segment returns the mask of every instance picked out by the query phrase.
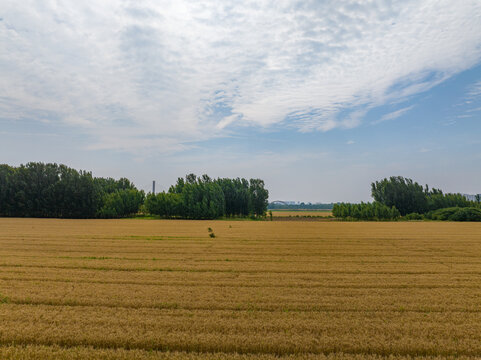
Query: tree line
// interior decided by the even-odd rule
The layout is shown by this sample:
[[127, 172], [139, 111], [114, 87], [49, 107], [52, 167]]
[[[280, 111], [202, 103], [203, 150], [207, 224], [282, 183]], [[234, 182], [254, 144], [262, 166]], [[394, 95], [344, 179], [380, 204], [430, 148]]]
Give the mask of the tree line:
[[458, 207], [464, 207], [477, 206], [477, 203], [468, 200], [464, 195], [451, 193], [445, 194], [439, 189], [430, 189], [428, 185], [423, 186], [409, 179], [398, 176], [382, 179], [371, 184], [371, 191], [373, 199], [388, 206], [395, 206], [403, 216], [412, 213], [416, 213], [423, 214], [443, 208]]
[[232, 217], [245, 217], [249, 216], [264, 217], [267, 210], [268, 200], [268, 191], [265, 187], [264, 181], [260, 179], [252, 179], [248, 180], [239, 178], [233, 179], [224, 178], [212, 179], [207, 175], [198, 177], [194, 174], [190, 174], [183, 178], [178, 178], [177, 183], [169, 188], [168, 192], [163, 192], [156, 194], [148, 194], [145, 201], [145, 207], [147, 212], [167, 218], [206, 219], [213, 219], [225, 216]]
[[91, 172], [75, 170], [64, 165], [31, 162], [25, 165], [14, 167], [4, 164], [0, 166], [0, 216], [9, 217], [91, 218], [117, 218], [135, 215], [142, 209], [151, 214], [169, 218], [204, 219], [213, 219], [225, 216], [237, 216], [241, 217], [252, 216], [266, 216], [268, 192], [262, 179], [229, 179], [221, 178], [214, 180], [206, 175], [199, 177], [193, 174], [187, 175], [185, 179], [179, 178], [176, 184], [170, 187], [169, 191], [145, 196], [144, 191], [137, 189], [126, 177], [116, 180], [112, 178], [93, 177]]
[[399, 211], [395, 206], [389, 207], [379, 202], [367, 203], [360, 202], [360, 204], [344, 203], [340, 203], [334, 204], [333, 208], [332, 213], [334, 217], [343, 218], [350, 218], [362, 220], [393, 220], [397, 219], [401, 216]]
[[17, 217], [85, 218], [122, 217], [136, 213], [144, 199], [144, 192], [137, 190], [133, 184], [126, 178], [118, 179], [94, 177], [90, 172], [76, 170], [63, 165], [30, 162], [25, 165], [14, 167], [7, 165], [0, 165], [0, 216]]
[[[393, 215], [397, 211], [398, 217], [401, 216], [406, 219], [421, 219], [425, 218], [439, 220], [473, 221], [477, 221], [481, 206], [481, 196], [476, 196], [476, 201], [470, 201], [463, 194], [444, 193], [439, 189], [434, 188], [430, 189], [428, 185], [423, 186], [411, 179], [398, 176], [384, 179], [371, 183], [371, 192], [374, 202], [366, 204], [336, 204], [333, 209], [333, 215], [337, 217], [369, 220], [376, 219], [394, 219]], [[388, 209], [395, 210], [395, 212], [389, 213]]]

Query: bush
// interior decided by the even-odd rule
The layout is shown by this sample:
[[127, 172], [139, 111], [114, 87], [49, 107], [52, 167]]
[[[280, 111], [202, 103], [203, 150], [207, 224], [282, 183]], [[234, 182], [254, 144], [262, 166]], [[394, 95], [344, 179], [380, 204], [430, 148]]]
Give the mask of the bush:
[[104, 195], [103, 200], [103, 204], [97, 214], [98, 217], [105, 218], [113, 218], [129, 216], [137, 213], [144, 200], [144, 193], [135, 189], [126, 189], [124, 190], [119, 190], [109, 194]]
[[451, 221], [481, 221], [481, 209], [472, 207], [454, 207], [450, 208], [446, 208], [433, 211], [427, 214], [427, 217], [434, 220]]
[[168, 193], [162, 192], [157, 194], [148, 194], [145, 201], [145, 208], [148, 213], [161, 216], [167, 218], [180, 217], [183, 213], [183, 200], [181, 194]]
[[415, 212], [413, 213], [408, 214], [403, 218], [406, 220], [423, 220], [424, 218], [425, 217], [421, 214]]

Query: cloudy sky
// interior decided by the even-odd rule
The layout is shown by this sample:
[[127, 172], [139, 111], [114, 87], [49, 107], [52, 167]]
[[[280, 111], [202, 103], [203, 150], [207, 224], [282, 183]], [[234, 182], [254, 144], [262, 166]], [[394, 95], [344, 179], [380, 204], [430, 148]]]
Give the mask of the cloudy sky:
[[453, 192], [480, 193], [481, 185], [481, 0], [327, 1], [240, 1], [220, 0], [188, 1], [113, 1], [0, 0], [0, 163], [17, 165], [31, 161], [54, 162], [92, 171], [96, 176], [129, 177], [138, 187], [148, 190], [153, 179], [164, 190], [178, 177], [191, 172], [226, 177], [259, 177], [265, 180], [272, 199], [331, 202], [369, 200], [369, 182], [386, 176], [401, 175]]

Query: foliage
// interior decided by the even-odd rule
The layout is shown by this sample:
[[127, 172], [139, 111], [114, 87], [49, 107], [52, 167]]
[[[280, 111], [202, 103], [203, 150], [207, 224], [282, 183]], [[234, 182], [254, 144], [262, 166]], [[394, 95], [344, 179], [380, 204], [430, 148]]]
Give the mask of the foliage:
[[183, 207], [184, 211], [182, 217], [190, 219], [215, 219], [223, 216], [225, 211], [225, 201], [224, 194], [220, 186], [209, 179], [200, 179], [194, 183], [186, 183], [182, 190]]
[[403, 216], [413, 212], [425, 213], [428, 208], [427, 198], [423, 187], [410, 179], [407, 179], [399, 176], [397, 177], [390, 177], [390, 179], [384, 179], [380, 181], [377, 181], [371, 185], [372, 196], [374, 200], [389, 207], [395, 206]]
[[161, 192], [163, 193], [153, 194], [151, 193], [147, 195], [145, 202], [145, 206], [147, 213], [159, 215], [166, 218], [173, 218], [179, 216], [183, 213], [183, 202], [181, 194], [173, 193], [169, 193]]
[[463, 221], [481, 221], [481, 209], [473, 207], [452, 207], [450, 208], [438, 209], [427, 214], [426, 217], [433, 220]]
[[400, 212], [394, 207], [389, 207], [378, 202], [369, 203], [365, 203], [361, 202], [360, 204], [342, 203], [334, 204], [332, 213], [334, 217], [342, 218], [346, 219], [371, 220], [392, 220], [396, 219], [400, 217]]
[[249, 199], [250, 195], [249, 190], [249, 182], [245, 179], [235, 178], [237, 179], [220, 178], [215, 181], [221, 188], [224, 194], [225, 202], [225, 215], [230, 217], [235, 216], [248, 216], [250, 211], [249, 206]]
[[94, 178], [90, 172], [75, 170], [64, 165], [37, 163], [32, 162], [18, 167], [11, 167], [7, 165], [0, 165], [0, 216], [31, 217], [91, 218], [99, 217], [118, 217], [137, 212], [138, 208], [143, 200], [143, 192], [139, 192], [128, 179], [123, 178], [119, 180], [99, 178]]
[[[136, 214], [144, 203], [144, 192], [138, 190], [128, 179], [94, 178], [90, 172], [78, 171], [64, 165], [35, 163], [30, 163], [17, 167], [0, 164], [0, 216], [21, 217], [104, 218], [117, 218]], [[176, 184], [171, 186], [168, 193], [149, 194], [145, 200], [145, 210], [152, 214], [159, 215], [166, 218], [213, 219], [225, 216], [260, 217], [266, 214], [268, 193], [261, 179], [221, 179], [213, 180], [207, 175], [198, 178], [195, 174], [188, 174], [185, 179], [179, 178]]]
[[477, 205], [474, 202], [467, 200], [466, 197], [460, 194], [445, 194], [439, 189], [430, 189], [427, 185], [424, 187], [410, 179], [397, 176], [399, 177], [392, 177], [377, 181], [371, 184], [372, 197], [377, 201], [389, 207], [395, 206], [403, 216], [412, 213], [417, 213], [422, 214], [442, 208], [455, 207], [473, 207]]
[[264, 181], [260, 179], [251, 179], [249, 189], [249, 205], [250, 213], [252, 213], [256, 216], [265, 216], [267, 208], [268, 202], [268, 192], [264, 186]]
[[114, 192], [104, 195], [103, 200], [103, 204], [102, 208], [98, 211], [98, 216], [104, 218], [111, 218], [124, 217], [132, 215], [137, 213], [141, 205], [144, 201], [144, 193], [135, 189], [126, 189], [122, 190], [118, 190]]
[[240, 178], [234, 179], [221, 178], [214, 180], [207, 175], [198, 177], [194, 174], [189, 174], [184, 178], [178, 178], [177, 183], [171, 186], [168, 193], [148, 194], [146, 201], [146, 208], [149, 213], [169, 218], [204, 219], [213, 219], [225, 216], [231, 217], [235, 216], [246, 217], [250, 215], [259, 217], [266, 215], [268, 192], [264, 187], [264, 182], [259, 179], [253, 179], [249, 181]]
[[411, 213], [404, 216], [403, 219], [408, 220], [422, 220], [424, 219], [424, 215], [414, 212], [415, 213]]
[[472, 201], [467, 200], [466, 197], [460, 194], [443, 194], [441, 191], [440, 193], [430, 194], [427, 195], [428, 201], [428, 210], [431, 211], [444, 208], [457, 207], [468, 207], [473, 205]]

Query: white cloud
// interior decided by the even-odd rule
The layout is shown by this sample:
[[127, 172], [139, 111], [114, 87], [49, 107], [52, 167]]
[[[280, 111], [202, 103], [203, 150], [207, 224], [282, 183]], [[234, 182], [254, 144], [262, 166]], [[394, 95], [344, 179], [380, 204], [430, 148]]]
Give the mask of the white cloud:
[[408, 107], [402, 108], [393, 112], [384, 115], [379, 119], [377, 120], [372, 122], [372, 124], [377, 124], [385, 121], [392, 120], [393, 120], [400, 117], [412, 109], [415, 106], [410, 106]]
[[202, 2], [174, 1], [115, 1], [45, 2], [4, 0], [0, 17], [0, 118], [54, 119], [92, 137], [91, 149], [115, 149], [136, 152], [152, 149], [159, 151], [180, 151], [193, 142], [223, 135], [237, 125], [265, 127], [278, 124], [306, 131], [356, 127], [370, 108], [427, 90], [455, 74], [476, 64], [481, 59], [481, 2], [476, 0], [408, 1], [343, 1], [329, 2], [307, 1], [206, 1]]
[[481, 111], [481, 107], [476, 107], [478, 108], [475, 108], [471, 109], [465, 111], [468, 112], [468, 113]]
[[[478, 97], [481, 96], [481, 81], [479, 81], [477, 82], [471, 86], [467, 94], [469, 99], [473, 99]], [[468, 102], [471, 103], [471, 102], [472, 101]]]

